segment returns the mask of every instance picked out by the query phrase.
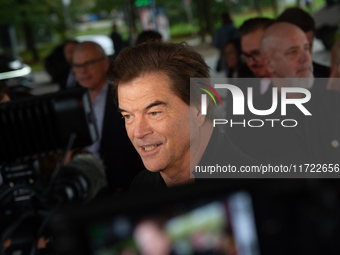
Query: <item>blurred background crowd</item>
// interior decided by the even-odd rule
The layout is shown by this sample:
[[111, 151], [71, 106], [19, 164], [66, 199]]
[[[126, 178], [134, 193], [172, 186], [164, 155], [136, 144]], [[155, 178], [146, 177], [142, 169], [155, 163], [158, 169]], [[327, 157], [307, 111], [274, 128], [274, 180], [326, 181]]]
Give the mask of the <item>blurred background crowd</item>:
[[[79, 0], [42, 1], [38, 0], [22, 0], [18, 1], [0, 1], [0, 28], [2, 41], [0, 41], [1, 73], [22, 68], [21, 76], [0, 75], [0, 79], [10, 87], [19, 87], [28, 89], [30, 94], [38, 94], [57, 91], [59, 87], [63, 88], [67, 77], [67, 71], [62, 74], [52, 70], [49, 59], [53, 58], [67, 70], [67, 57], [62, 54], [66, 40], [84, 41], [91, 40], [99, 43], [108, 55], [112, 55], [114, 59], [122, 48], [136, 45], [138, 36], [143, 32], [150, 30], [158, 32], [164, 41], [170, 41], [175, 42], [186, 41], [202, 54], [212, 69], [211, 77], [224, 77], [226, 67], [221, 53], [227, 38], [215, 38], [219, 31], [225, 22], [231, 22], [236, 31], [242, 25], [245, 20], [256, 17], [277, 18], [286, 8], [298, 6], [311, 15], [315, 20], [315, 43], [313, 59], [329, 67], [329, 50], [339, 36], [338, 31], [339, 19], [337, 14], [339, 4], [337, 0], [286, 0], [282, 1], [274, 0], [178, 0], [174, 1], [156, 0], [127, 0], [123, 1]], [[221, 17], [224, 12], [229, 12], [229, 21]], [[236, 74], [229, 71], [229, 76]], [[8, 67], [13, 61], [17, 62]], [[229, 47], [237, 47], [234, 41], [234, 45]]]

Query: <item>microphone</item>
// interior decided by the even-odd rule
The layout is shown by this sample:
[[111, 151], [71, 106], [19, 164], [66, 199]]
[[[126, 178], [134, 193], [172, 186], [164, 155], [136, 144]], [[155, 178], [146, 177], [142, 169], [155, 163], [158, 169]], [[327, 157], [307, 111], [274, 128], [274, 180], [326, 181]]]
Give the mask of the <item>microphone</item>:
[[67, 164], [63, 167], [60, 170], [53, 185], [52, 192], [52, 197], [57, 200], [63, 203], [78, 202], [86, 202], [92, 199], [96, 196], [99, 191], [107, 185], [105, 173], [105, 168], [102, 162], [95, 157], [91, 154], [78, 154]]

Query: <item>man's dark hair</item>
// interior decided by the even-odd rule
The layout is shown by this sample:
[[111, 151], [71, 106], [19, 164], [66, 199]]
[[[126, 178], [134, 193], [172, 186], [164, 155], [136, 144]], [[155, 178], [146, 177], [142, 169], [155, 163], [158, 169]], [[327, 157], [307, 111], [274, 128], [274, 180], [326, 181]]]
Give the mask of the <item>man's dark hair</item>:
[[145, 31], [140, 34], [137, 39], [136, 44], [136, 45], [149, 41], [157, 40], [158, 41], [162, 41], [162, 35], [159, 33], [155, 31], [149, 30], [150, 31]]
[[[109, 78], [113, 81], [116, 95], [117, 97], [117, 89], [121, 83], [127, 83], [146, 74], [161, 72], [165, 73], [169, 77], [172, 82], [172, 89], [179, 98], [188, 105], [192, 104], [200, 106], [201, 94], [201, 90], [195, 88], [193, 92], [195, 95], [190, 99], [190, 78], [209, 78], [209, 68], [201, 55], [185, 42], [177, 43], [164, 43], [157, 41], [152, 41], [150, 42], [144, 43], [131, 48], [124, 49], [119, 55], [113, 64], [109, 73]], [[213, 119], [213, 103], [209, 103], [207, 114], [208, 119]]]
[[244, 22], [239, 29], [241, 36], [243, 36], [256, 31], [259, 29], [263, 29], [264, 30], [269, 26], [274, 23], [274, 20], [267, 18], [263, 18], [258, 17], [260, 18], [255, 18], [249, 19]]
[[232, 18], [231, 17], [229, 13], [228, 12], [224, 12], [221, 16], [222, 20], [222, 23], [225, 24], [233, 24]]
[[287, 8], [276, 20], [278, 22], [287, 22], [295, 25], [302, 29], [305, 32], [313, 31], [314, 33], [315, 27], [315, 22], [311, 15], [305, 11], [298, 7]]
[[73, 43], [77, 44], [80, 42], [74, 39], [68, 39], [63, 42], [63, 46], [64, 46], [69, 43]]

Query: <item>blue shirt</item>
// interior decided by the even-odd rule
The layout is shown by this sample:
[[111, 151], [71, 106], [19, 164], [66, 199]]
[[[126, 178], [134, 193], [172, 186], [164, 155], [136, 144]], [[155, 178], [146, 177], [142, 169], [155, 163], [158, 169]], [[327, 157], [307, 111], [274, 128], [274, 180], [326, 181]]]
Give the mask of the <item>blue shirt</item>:
[[102, 135], [103, 124], [105, 112], [106, 101], [108, 90], [108, 83], [106, 83], [103, 88], [97, 95], [95, 99], [95, 103], [92, 103], [93, 108], [97, 126], [99, 134], [99, 139], [94, 143], [90, 146], [86, 147], [86, 149], [99, 159], [101, 159], [99, 152]]

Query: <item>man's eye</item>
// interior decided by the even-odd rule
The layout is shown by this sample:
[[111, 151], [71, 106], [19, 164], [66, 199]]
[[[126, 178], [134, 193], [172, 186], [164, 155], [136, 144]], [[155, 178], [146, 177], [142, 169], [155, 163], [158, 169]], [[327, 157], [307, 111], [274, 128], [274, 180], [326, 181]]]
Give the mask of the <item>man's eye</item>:
[[127, 120], [131, 119], [131, 115], [123, 115], [123, 118]]
[[294, 55], [298, 52], [295, 50], [291, 50], [293, 51], [289, 51], [288, 54], [290, 55]]
[[160, 112], [151, 112], [150, 115], [155, 116]]

